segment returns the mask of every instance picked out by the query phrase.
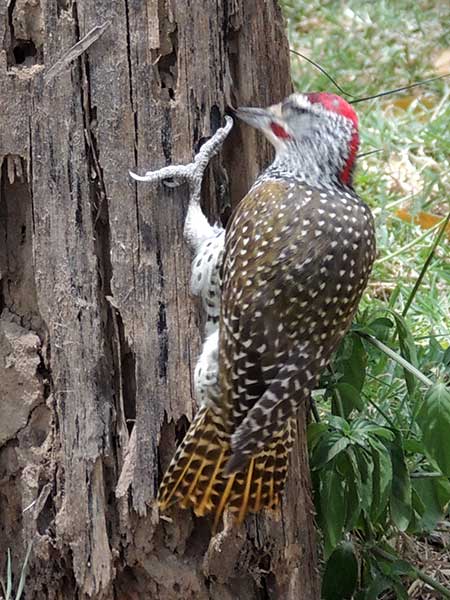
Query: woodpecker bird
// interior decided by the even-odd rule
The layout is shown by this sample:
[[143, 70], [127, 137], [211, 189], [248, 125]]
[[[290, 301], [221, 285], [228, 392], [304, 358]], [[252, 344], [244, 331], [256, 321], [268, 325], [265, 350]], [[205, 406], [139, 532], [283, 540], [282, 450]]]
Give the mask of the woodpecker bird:
[[[247, 513], [277, 506], [285, 482], [289, 453], [294, 439], [296, 410], [302, 402], [307, 402], [333, 352], [349, 327], [368, 279], [375, 254], [374, 224], [370, 211], [353, 190], [352, 177], [359, 143], [358, 120], [353, 108], [339, 96], [327, 93], [292, 94], [280, 104], [267, 109], [243, 108], [235, 112], [240, 119], [263, 132], [275, 148], [276, 154], [273, 162], [259, 177], [247, 195], [236, 208], [225, 231], [214, 230], [213, 235], [203, 235], [193, 262], [193, 283], [208, 309], [208, 301], [216, 314], [220, 303], [220, 328], [212, 322], [196, 371], [196, 388], [202, 404], [162, 481], [159, 493], [159, 505], [162, 510], [175, 503], [185, 508], [191, 507], [198, 516], [215, 511], [215, 525], [226, 507], [240, 523]], [[216, 275], [220, 266], [222, 282]]]

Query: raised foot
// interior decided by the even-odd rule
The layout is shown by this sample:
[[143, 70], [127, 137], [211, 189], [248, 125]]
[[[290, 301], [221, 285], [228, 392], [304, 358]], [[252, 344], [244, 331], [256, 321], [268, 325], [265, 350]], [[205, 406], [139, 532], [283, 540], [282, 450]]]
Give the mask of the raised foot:
[[206, 169], [212, 157], [216, 155], [231, 130], [233, 123], [233, 119], [229, 116], [225, 116], [225, 125], [217, 130], [213, 136], [208, 141], [204, 143], [192, 162], [186, 165], [172, 165], [153, 171], [148, 171], [142, 176], [130, 171], [129, 172], [130, 176], [136, 181], [158, 183], [171, 179], [172, 181], [168, 183], [169, 187], [173, 187], [182, 183], [188, 183], [191, 194], [191, 201], [199, 201], [200, 195], [201, 183]]

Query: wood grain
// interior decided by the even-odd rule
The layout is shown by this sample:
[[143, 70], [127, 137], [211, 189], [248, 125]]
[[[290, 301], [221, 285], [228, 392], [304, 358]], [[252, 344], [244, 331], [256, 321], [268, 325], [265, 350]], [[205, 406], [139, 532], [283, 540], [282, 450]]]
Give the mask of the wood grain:
[[[172, 515], [172, 521], [159, 520], [154, 504], [158, 481], [193, 414], [192, 371], [200, 346], [200, 307], [189, 294], [190, 254], [181, 234], [188, 201], [186, 189], [136, 185], [127, 179], [128, 168], [138, 171], [191, 160], [196, 149], [221, 124], [227, 105], [270, 105], [290, 93], [289, 56], [281, 13], [275, 1], [218, 0], [207, 4], [199, 0], [41, 1], [18, 0], [0, 5], [0, 86], [0, 162], [3, 166], [0, 205], [0, 318], [15, 322], [24, 332], [14, 338], [19, 345], [28, 331], [38, 334], [39, 343], [27, 341], [26, 352], [38, 365], [30, 389], [38, 390], [19, 429], [0, 448], [0, 572], [4, 573], [6, 550], [11, 547], [16, 572], [31, 539], [34, 543], [26, 592], [26, 599], [254, 599], [318, 599], [314, 530], [305, 438], [305, 410], [299, 417], [300, 437], [293, 456], [285, 498], [279, 515], [251, 517], [241, 529], [228, 528], [210, 540], [210, 523], [185, 511]], [[270, 148], [253, 132], [236, 127], [204, 183], [204, 203], [212, 220], [226, 217], [270, 158]], [[0, 392], [0, 422], [13, 404], [24, 402], [19, 380], [15, 394]], [[101, 36], [81, 47], [78, 43], [107, 22]]]

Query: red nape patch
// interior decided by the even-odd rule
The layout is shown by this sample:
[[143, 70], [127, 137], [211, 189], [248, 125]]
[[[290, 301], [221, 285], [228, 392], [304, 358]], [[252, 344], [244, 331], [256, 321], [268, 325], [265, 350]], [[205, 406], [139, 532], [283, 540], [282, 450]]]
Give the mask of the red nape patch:
[[305, 94], [312, 104], [320, 104], [330, 112], [334, 112], [350, 120], [354, 127], [351, 139], [349, 145], [349, 154], [345, 165], [340, 175], [341, 180], [345, 185], [350, 183], [351, 177], [359, 146], [358, 119], [357, 115], [352, 106], [345, 100], [338, 95], [325, 92], [314, 92]]
[[359, 135], [357, 131], [354, 131], [351, 138], [349, 146], [349, 155], [345, 165], [343, 169], [340, 174], [340, 178], [343, 183], [347, 184], [351, 183], [351, 177], [356, 158], [357, 153], [359, 145]]
[[287, 139], [291, 137], [289, 133], [280, 125], [278, 123], [272, 122], [270, 126], [272, 131], [276, 137], [283, 139]]

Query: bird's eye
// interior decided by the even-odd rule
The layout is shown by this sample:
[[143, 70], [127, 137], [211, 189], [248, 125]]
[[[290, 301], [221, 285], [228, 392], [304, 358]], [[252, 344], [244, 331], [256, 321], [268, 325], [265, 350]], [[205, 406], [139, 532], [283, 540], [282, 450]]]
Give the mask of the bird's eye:
[[297, 106], [293, 107], [295, 112], [297, 115], [304, 114], [308, 113], [310, 111], [302, 107]]
[[291, 137], [289, 133], [279, 124], [275, 122], [272, 122], [270, 126], [272, 131], [273, 132], [275, 136], [281, 139], [288, 139]]
[[310, 112], [308, 109], [300, 105], [299, 105], [297, 101], [291, 99], [287, 99], [287, 100], [283, 102], [282, 107], [283, 114], [286, 113], [298, 115]]

